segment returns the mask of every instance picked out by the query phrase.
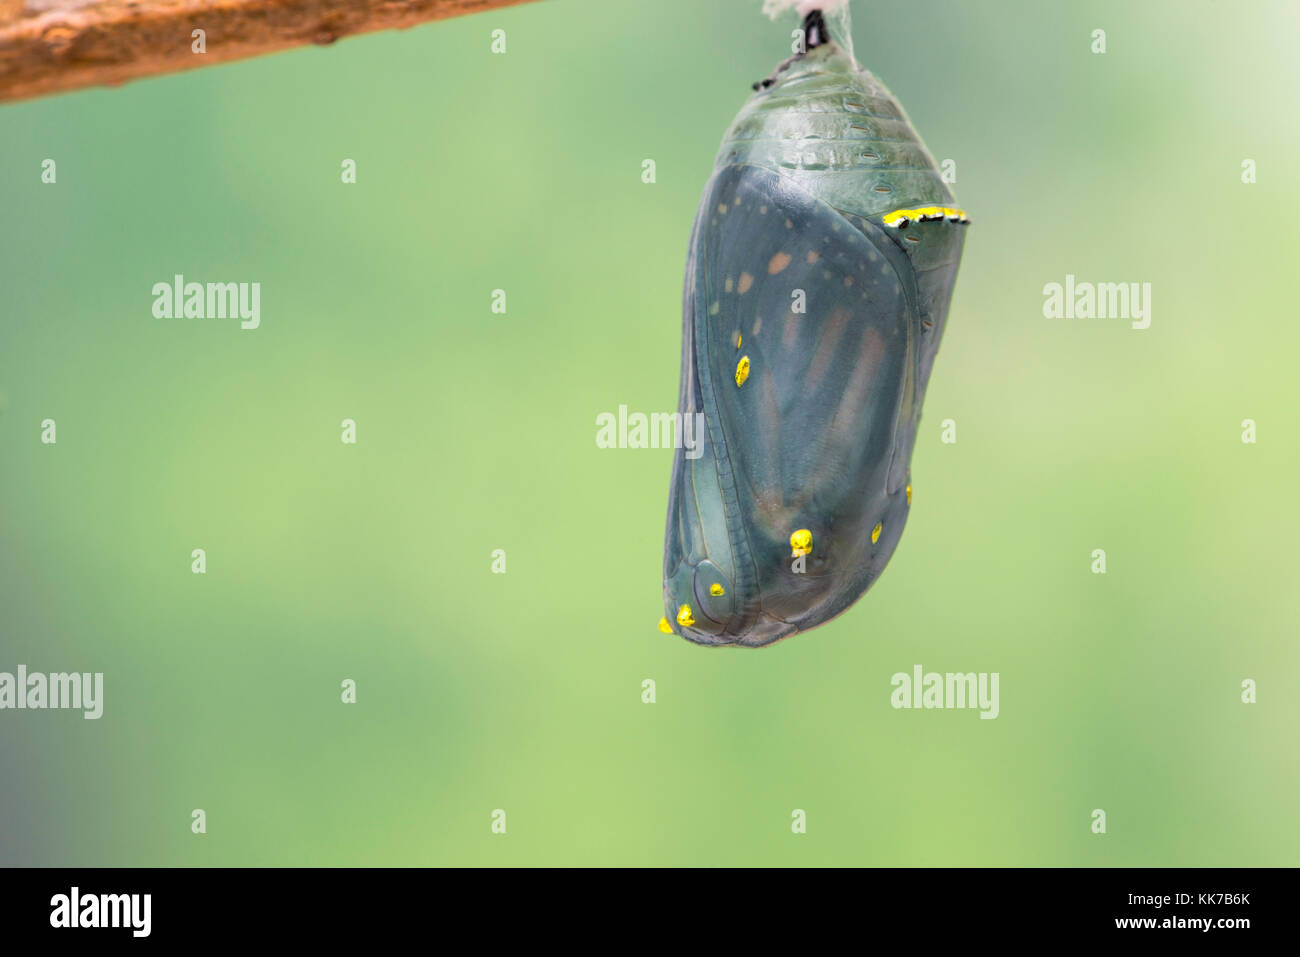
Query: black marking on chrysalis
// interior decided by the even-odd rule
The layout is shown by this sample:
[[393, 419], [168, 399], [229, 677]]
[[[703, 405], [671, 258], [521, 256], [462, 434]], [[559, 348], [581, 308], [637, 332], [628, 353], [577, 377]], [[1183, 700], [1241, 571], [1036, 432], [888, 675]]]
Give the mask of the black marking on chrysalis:
[[814, 9], [805, 18], [802, 25], [803, 39], [803, 52], [796, 54], [779, 64], [772, 75], [751, 85], [755, 91], [766, 90], [775, 84], [777, 75], [788, 68], [793, 63], [805, 56], [808, 51], [833, 42], [822, 12]]
[[815, 9], [805, 17], [802, 28], [804, 35], [804, 48], [806, 52], [827, 43], [831, 40], [822, 12]]

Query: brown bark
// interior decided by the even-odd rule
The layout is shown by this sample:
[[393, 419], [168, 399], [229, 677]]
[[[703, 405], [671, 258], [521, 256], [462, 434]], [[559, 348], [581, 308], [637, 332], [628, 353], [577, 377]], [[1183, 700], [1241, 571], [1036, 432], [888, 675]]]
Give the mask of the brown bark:
[[[135, 78], [195, 68], [311, 44], [328, 44], [345, 36], [384, 29], [404, 28], [425, 22], [517, 4], [530, 0], [0, 0], [0, 101], [24, 99], [95, 85], [116, 85]], [[193, 30], [205, 30], [206, 53], [193, 53]]]

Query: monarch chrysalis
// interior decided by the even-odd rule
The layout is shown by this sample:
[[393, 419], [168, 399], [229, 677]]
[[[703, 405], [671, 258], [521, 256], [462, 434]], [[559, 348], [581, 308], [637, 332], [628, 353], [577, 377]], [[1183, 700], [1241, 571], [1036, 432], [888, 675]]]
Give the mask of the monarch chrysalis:
[[829, 36], [821, 13], [813, 9], [803, 21], [804, 48], [759, 84], [725, 135], [695, 220], [685, 273], [680, 414], [704, 414], [702, 449], [675, 455], [667, 522], [663, 589], [667, 612], [659, 627], [701, 644], [762, 646], [828, 621], [858, 599], [879, 575], [898, 543], [911, 504], [910, 461], [922, 400], [942, 332], [968, 222], [897, 101]]

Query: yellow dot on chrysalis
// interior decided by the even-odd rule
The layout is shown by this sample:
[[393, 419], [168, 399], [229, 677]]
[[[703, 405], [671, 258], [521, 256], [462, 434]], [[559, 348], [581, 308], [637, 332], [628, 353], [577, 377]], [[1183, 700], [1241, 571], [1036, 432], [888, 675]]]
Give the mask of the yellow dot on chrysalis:
[[748, 355], [741, 357], [737, 365], [735, 375], [735, 380], [738, 387], [742, 386], [748, 377], [750, 369], [750, 361]]
[[712, 596], [721, 596], [725, 593], [722, 584], [715, 583], [710, 586], [709, 591]]
[[882, 531], [883, 523], [878, 522], [872, 531], [871, 539], [874, 545], [878, 540]]
[[668, 634], [672, 634], [672, 628], [666, 616], [660, 618], [658, 625], [659, 630], [663, 633]]
[[741, 347], [743, 340], [743, 334], [738, 332], [737, 336], [736, 347], [739, 348]]
[[906, 500], [908, 505], [910, 505], [912, 497], [912, 488], [909, 483], [906, 487]]
[[790, 537], [790, 542], [793, 557], [798, 557], [810, 554], [812, 549], [812, 534], [810, 530], [806, 529], [798, 529]]
[[680, 608], [677, 617], [678, 623], [684, 627], [694, 626], [695, 622], [690, 606], [684, 603]]

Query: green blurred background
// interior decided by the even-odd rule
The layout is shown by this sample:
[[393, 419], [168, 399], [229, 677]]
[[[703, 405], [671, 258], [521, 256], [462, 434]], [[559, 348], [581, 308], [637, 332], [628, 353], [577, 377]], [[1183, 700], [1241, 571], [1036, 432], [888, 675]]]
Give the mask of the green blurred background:
[[[0, 712], [0, 863], [94, 865], [602, 864], [1298, 865], [1300, 610], [1295, 274], [1300, 252], [1298, 7], [1289, 3], [854, 2], [856, 54], [899, 97], [936, 158], [957, 161], [957, 198], [974, 220], [912, 467], [915, 500], [907, 533], [884, 578], [844, 617], [764, 651], [702, 649], [656, 631], [670, 450], [598, 450], [598, 412], [672, 410], [678, 393], [681, 276], [691, 220], [723, 130], [757, 81], [787, 54], [795, 18], [769, 23], [756, 0], [558, 0], [184, 74], [0, 107], [0, 669], [104, 671], [106, 713]], [[262, 283], [262, 325], [152, 318], [152, 285], [178, 273], [195, 280]], [[928, 670], [999, 672], [1002, 713], [892, 710], [890, 676], [920, 663]], [[1070, 273], [1085, 281], [1152, 282], [1152, 324], [1043, 318], [1043, 286]], [[207, 575], [191, 574], [191, 549], [207, 549]], [[40, 444], [44, 418], [57, 419], [58, 445]], [[357, 420], [358, 444], [341, 444], [341, 419]], [[1091, 574], [1092, 549], [1107, 549], [1108, 574]], [[957, 420], [958, 443], [940, 444], [942, 419]], [[1258, 444], [1241, 443], [1242, 419], [1258, 421]], [[1259, 682], [1258, 704], [1240, 702], [1244, 678]], [[1091, 833], [1091, 809], [1107, 811], [1108, 834]], [[57, 184], [40, 183], [42, 159], [57, 160]], [[191, 834], [191, 809], [207, 811], [207, 834]], [[357, 681], [358, 703], [340, 703], [342, 679]], [[807, 834], [791, 834], [792, 809], [807, 811]], [[507, 314], [489, 311], [493, 289], [507, 290]], [[340, 183], [343, 159], [357, 161], [358, 183]], [[1240, 182], [1244, 158], [1257, 161], [1258, 184]], [[507, 811], [507, 835], [490, 833], [495, 808]], [[1108, 53], [1091, 53], [1093, 29], [1106, 29]], [[506, 55], [488, 49], [495, 28], [507, 31]], [[495, 548], [507, 550], [507, 574], [490, 572]], [[643, 679], [657, 681], [657, 703], [642, 704]], [[641, 182], [643, 159], [657, 161], [657, 183]]]

